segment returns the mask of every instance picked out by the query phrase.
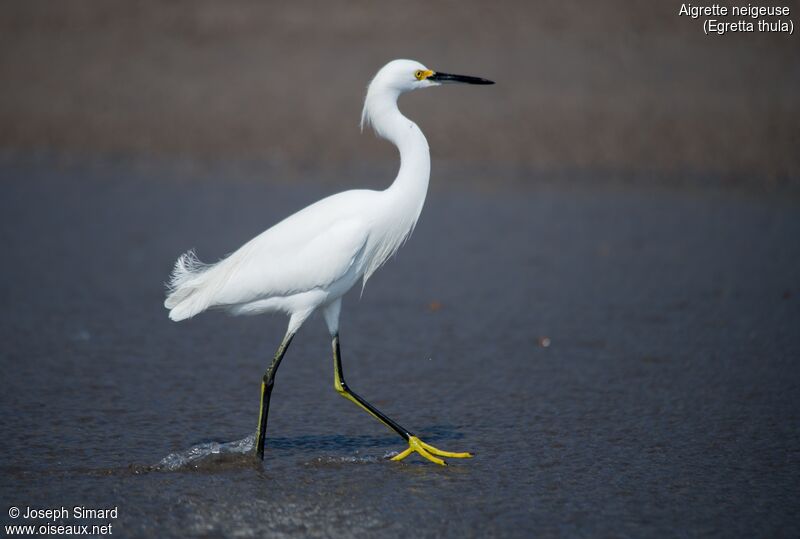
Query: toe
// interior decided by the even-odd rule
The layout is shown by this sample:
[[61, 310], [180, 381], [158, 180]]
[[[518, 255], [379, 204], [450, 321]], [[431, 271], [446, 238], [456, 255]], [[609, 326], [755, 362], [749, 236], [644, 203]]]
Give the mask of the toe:
[[400, 461], [404, 459], [410, 455], [413, 451], [413, 447], [408, 447], [407, 449], [395, 456], [390, 460], [395, 461]]
[[472, 454], [468, 452], [452, 452], [441, 450], [424, 442], [420, 442], [423, 447], [429, 452], [439, 456], [450, 458], [472, 458]]
[[441, 466], [446, 466], [445, 461], [434, 456], [423, 448], [419, 448], [417, 452], [423, 457], [430, 461], [435, 463]]
[[444, 451], [424, 442], [415, 436], [411, 436], [408, 440], [409, 446], [407, 449], [392, 458], [393, 461], [400, 461], [404, 459], [414, 452], [418, 453], [422, 457], [440, 466], [447, 466], [447, 463], [442, 459], [437, 457], [456, 458], [470, 458], [474, 455], [468, 452], [452, 452]]

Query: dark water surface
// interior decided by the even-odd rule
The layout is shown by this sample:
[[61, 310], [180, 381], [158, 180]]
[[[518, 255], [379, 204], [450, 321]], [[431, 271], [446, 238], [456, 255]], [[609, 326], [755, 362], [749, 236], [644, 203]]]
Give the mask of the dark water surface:
[[734, 536], [799, 536], [797, 508], [800, 479], [800, 214], [797, 201], [759, 199], [724, 193], [683, 193], [643, 189], [542, 184], [496, 190], [438, 187], [435, 181], [415, 235], [393, 260], [372, 278], [361, 300], [355, 290], [345, 300], [341, 332], [345, 371], [352, 388], [442, 449], [476, 451], [476, 458], [441, 468], [414, 457], [397, 464], [384, 458], [404, 448], [402, 441], [335, 392], [328, 338], [321, 319], [313, 319], [300, 331], [277, 377], [264, 464], [232, 454], [200, 459], [174, 471], [156, 469], [162, 458], [201, 443], [241, 440], [255, 430], [260, 377], [286, 326], [282, 317], [231, 318], [214, 312], [182, 324], [170, 323], [162, 306], [164, 283], [176, 255], [193, 246], [204, 260], [213, 261], [289, 213], [335, 190], [328, 182], [263, 182], [235, 171], [177, 172], [175, 168], [111, 163], [60, 168], [49, 162], [0, 164], [2, 394], [1, 523], [47, 523], [8, 518], [8, 507], [119, 507], [119, 518], [88, 522], [113, 524], [114, 536], [431, 536]]

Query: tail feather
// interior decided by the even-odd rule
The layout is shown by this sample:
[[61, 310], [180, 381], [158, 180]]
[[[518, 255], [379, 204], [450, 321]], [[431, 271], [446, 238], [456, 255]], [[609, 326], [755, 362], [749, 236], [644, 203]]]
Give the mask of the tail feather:
[[213, 287], [206, 286], [215, 264], [204, 264], [197, 257], [195, 251], [191, 250], [180, 256], [176, 262], [167, 285], [168, 294], [163, 306], [170, 310], [169, 317], [175, 321], [187, 319], [207, 309], [211, 304]]

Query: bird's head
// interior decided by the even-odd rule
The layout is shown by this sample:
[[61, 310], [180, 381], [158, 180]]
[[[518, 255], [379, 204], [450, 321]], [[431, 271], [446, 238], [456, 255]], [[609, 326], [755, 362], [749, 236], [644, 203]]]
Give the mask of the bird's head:
[[395, 103], [400, 94], [413, 90], [453, 83], [488, 85], [495, 82], [479, 77], [449, 74], [431, 70], [422, 64], [414, 60], [398, 59], [390, 62], [381, 68], [369, 84], [362, 120], [362, 128], [370, 119], [369, 105], [376, 106], [376, 102]]
[[456, 75], [433, 71], [417, 61], [412, 60], [398, 59], [390, 62], [381, 68], [370, 83], [370, 88], [390, 90], [401, 93], [421, 88], [436, 86], [446, 83], [457, 83], [487, 85], [495, 82], [486, 79], [472, 76]]

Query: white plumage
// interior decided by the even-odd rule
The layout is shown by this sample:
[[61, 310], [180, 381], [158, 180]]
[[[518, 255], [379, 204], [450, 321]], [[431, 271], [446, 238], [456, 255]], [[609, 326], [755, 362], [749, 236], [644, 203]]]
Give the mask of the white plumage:
[[[427, 141], [418, 126], [399, 112], [396, 101], [402, 91], [437, 85], [435, 81], [417, 80], [413, 73], [427, 70], [422, 64], [408, 60], [395, 60], [381, 69], [369, 86], [362, 116], [362, 126], [370, 124], [379, 135], [394, 143], [400, 151], [401, 165], [399, 173], [390, 187], [383, 191], [353, 190], [333, 195], [307, 207], [280, 222], [248, 242], [226, 258], [214, 264], [202, 264], [191, 251], [181, 256], [176, 263], [169, 284], [169, 294], [165, 302], [172, 320], [184, 320], [211, 308], [223, 308], [234, 314], [256, 314], [281, 310], [291, 316], [290, 331], [294, 331], [318, 308], [330, 307], [338, 313], [338, 305], [333, 305], [362, 278], [364, 283], [401, 245], [414, 228], [424, 203], [429, 179], [430, 161]], [[326, 315], [330, 327], [339, 324]]]
[[169, 292], [165, 305], [172, 320], [184, 320], [211, 308], [223, 308], [234, 314], [255, 314], [277, 311], [285, 312], [290, 318], [286, 334], [262, 380], [261, 403], [255, 445], [256, 455], [263, 459], [269, 404], [276, 371], [296, 331], [315, 310], [321, 309], [332, 337], [334, 360], [334, 386], [340, 394], [358, 405], [405, 439], [410, 447], [393, 458], [400, 461], [415, 452], [438, 464], [445, 464], [440, 457], [467, 458], [472, 454], [443, 451], [424, 442], [349, 389], [344, 379], [340, 352], [338, 328], [342, 297], [361, 279], [363, 284], [399, 248], [415, 227], [426, 197], [430, 171], [430, 159], [427, 141], [417, 125], [399, 112], [396, 101], [402, 92], [452, 82], [475, 84], [493, 84], [487, 80], [474, 77], [436, 73], [411, 60], [395, 60], [383, 67], [369, 85], [362, 115], [362, 126], [371, 125], [377, 133], [397, 146], [402, 161], [395, 181], [384, 191], [351, 190], [328, 197], [299, 211], [265, 231], [216, 264], [206, 265], [200, 262], [192, 251], [181, 256], [176, 263], [169, 283]]

